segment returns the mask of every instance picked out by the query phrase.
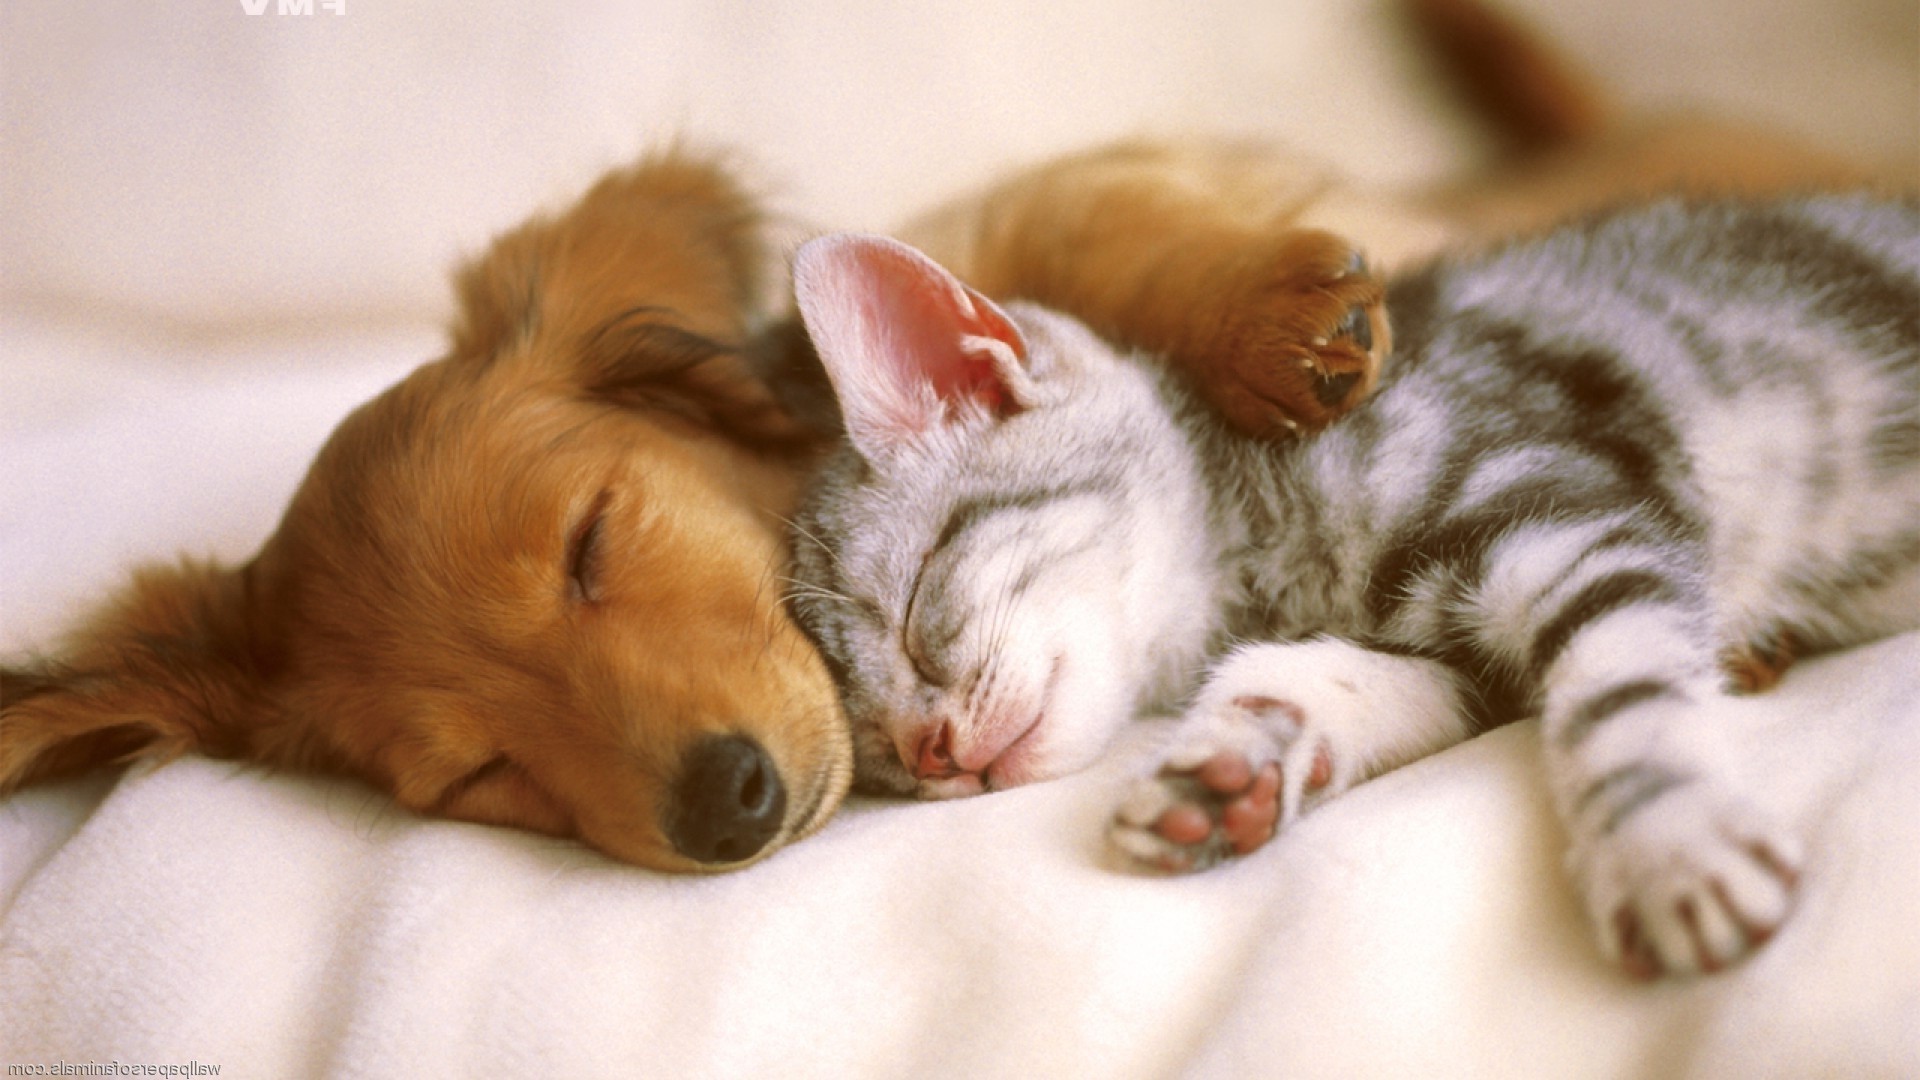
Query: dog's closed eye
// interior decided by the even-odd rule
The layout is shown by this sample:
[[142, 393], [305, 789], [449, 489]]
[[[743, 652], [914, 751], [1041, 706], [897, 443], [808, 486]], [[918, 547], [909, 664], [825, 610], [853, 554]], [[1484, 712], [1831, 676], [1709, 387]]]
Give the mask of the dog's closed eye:
[[588, 511], [574, 527], [568, 541], [565, 558], [568, 598], [577, 603], [593, 604], [600, 600], [599, 577], [601, 557], [600, 541], [610, 496], [609, 492], [602, 491], [593, 502]]
[[563, 805], [521, 764], [503, 753], [496, 753], [469, 772], [449, 783], [427, 809], [432, 813], [459, 819], [509, 824], [557, 835], [567, 835], [577, 829]]

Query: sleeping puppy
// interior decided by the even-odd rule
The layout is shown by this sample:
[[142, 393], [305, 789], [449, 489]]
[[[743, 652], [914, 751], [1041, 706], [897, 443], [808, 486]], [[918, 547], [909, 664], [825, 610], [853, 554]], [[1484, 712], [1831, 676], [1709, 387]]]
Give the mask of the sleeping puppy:
[[849, 742], [828, 673], [781, 608], [781, 527], [813, 443], [774, 402], [743, 344], [763, 264], [757, 212], [726, 172], [706, 161], [666, 154], [604, 178], [566, 213], [525, 223], [458, 275], [459, 311], [447, 353], [347, 416], [322, 449], [272, 537], [241, 567], [195, 563], [149, 568], [72, 634], [53, 662], [0, 674], [0, 791], [109, 760], [192, 751], [365, 779], [417, 812], [577, 838], [617, 859], [675, 871], [739, 865], [815, 829], [837, 808], [851, 776]]
[[[827, 670], [784, 610], [784, 520], [828, 433], [801, 421], [773, 387], [806, 367], [806, 343], [789, 332], [756, 337], [759, 290], [771, 268], [757, 209], [722, 167], [670, 153], [607, 176], [567, 212], [523, 224], [457, 276], [458, 310], [448, 351], [343, 420], [315, 461], [274, 534], [240, 567], [189, 562], [147, 569], [75, 629], [50, 660], [0, 671], [0, 792], [110, 762], [194, 752], [364, 779], [420, 813], [577, 838], [616, 859], [674, 872], [741, 867], [818, 828], [838, 806], [852, 779], [851, 741]], [[1357, 253], [1388, 267], [1447, 245], [1511, 230], [1692, 170], [1707, 188], [1738, 187], [1753, 178], [1740, 159], [1710, 155], [1647, 161], [1633, 142], [1609, 144], [1583, 87], [1527, 39], [1464, 0], [1414, 0], [1464, 45], [1448, 46], [1538, 148], [1527, 163], [1428, 197], [1367, 193], [1282, 147], [1235, 144], [1125, 144], [1053, 161], [928, 216], [909, 237], [993, 296], [1039, 299], [1186, 370], [1200, 391], [1240, 427], [1285, 438], [1325, 426], [1365, 396], [1391, 345], [1381, 288]], [[1767, 182], [1827, 182], [1831, 163], [1787, 148]]]

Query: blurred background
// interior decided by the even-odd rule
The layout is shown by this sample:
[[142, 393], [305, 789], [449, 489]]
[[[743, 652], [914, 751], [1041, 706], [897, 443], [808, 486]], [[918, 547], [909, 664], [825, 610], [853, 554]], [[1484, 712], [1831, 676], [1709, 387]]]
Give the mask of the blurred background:
[[[563, 201], [600, 170], [675, 139], [730, 148], [777, 208], [808, 224], [879, 228], [1012, 164], [1120, 134], [1205, 130], [1278, 136], [1371, 182], [1406, 183], [1449, 174], [1486, 154], [1486, 143], [1419, 54], [1393, 0], [934, 0], [907, 4], [830, 0], [657, 0], [536, 5], [513, 0], [10, 0], [0, 7], [0, 316], [120, 325], [150, 336], [216, 337], [233, 331], [440, 320], [448, 309], [445, 269], [533, 210]], [[1499, 0], [1543, 30], [1636, 110], [1685, 108], [1776, 124], [1843, 153], [1915, 174], [1920, 158], [1920, 0]]]

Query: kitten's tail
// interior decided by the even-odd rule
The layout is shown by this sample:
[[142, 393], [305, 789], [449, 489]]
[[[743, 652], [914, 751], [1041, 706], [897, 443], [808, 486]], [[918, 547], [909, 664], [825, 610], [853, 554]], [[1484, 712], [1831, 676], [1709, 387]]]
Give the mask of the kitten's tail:
[[1490, 121], [1518, 153], [1536, 153], [1591, 142], [1616, 126], [1616, 110], [1600, 83], [1524, 21], [1478, 0], [1404, 0], [1405, 9], [1427, 48], [1437, 57], [1446, 75], [1476, 112]]

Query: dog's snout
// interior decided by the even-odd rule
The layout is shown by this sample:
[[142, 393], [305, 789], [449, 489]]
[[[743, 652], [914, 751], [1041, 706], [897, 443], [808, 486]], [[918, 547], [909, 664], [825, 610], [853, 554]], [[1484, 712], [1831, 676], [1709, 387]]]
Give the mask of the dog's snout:
[[669, 837], [681, 853], [700, 862], [714, 864], [742, 861], [758, 853], [780, 829], [786, 808], [786, 791], [774, 762], [764, 748], [752, 739], [737, 736], [710, 738], [700, 743], [686, 756], [675, 792]]

